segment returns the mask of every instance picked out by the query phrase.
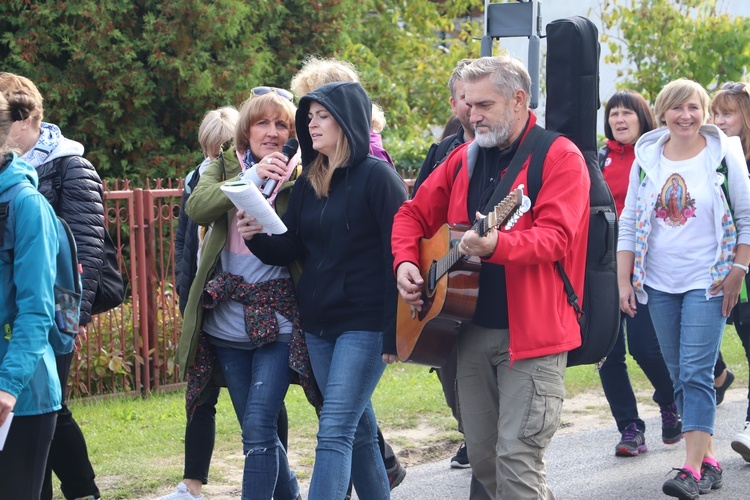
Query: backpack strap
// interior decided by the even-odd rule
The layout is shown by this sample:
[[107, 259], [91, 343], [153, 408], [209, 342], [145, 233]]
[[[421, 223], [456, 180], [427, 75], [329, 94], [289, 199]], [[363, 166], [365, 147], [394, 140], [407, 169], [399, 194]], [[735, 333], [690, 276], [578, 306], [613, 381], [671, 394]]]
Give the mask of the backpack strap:
[[[548, 132], [541, 141], [535, 152], [544, 154], [534, 154], [531, 159], [527, 176], [528, 188], [528, 195], [532, 203], [532, 213], [533, 211], [536, 198], [541, 188], [542, 182], [543, 163], [548, 151], [555, 139], [561, 135], [555, 132], [547, 131]], [[563, 282], [568, 302], [574, 309], [580, 322], [584, 314], [580, 304], [579, 298], [561, 264], [558, 260], [555, 263]]]
[[434, 163], [431, 168], [431, 172], [432, 171], [445, 160], [449, 153], [453, 151], [460, 143], [458, 140], [457, 134], [452, 134], [454, 135], [448, 137], [437, 144], [434, 157]]
[[55, 167], [53, 172], [52, 183], [56, 195], [55, 198], [55, 204], [53, 207], [55, 214], [59, 214], [62, 196], [62, 180], [63, 174], [69, 167], [71, 161], [78, 156], [74, 155], [56, 158], [53, 162]]
[[717, 171], [718, 172], [724, 175], [724, 181], [722, 185], [722, 188], [724, 192], [725, 197], [730, 208], [731, 211], [732, 205], [730, 198], [728, 186], [728, 170], [725, 158], [722, 158], [721, 163]]
[[[15, 198], [20, 191], [27, 187], [36, 191], [32, 185], [25, 182], [20, 182], [7, 190], [0, 195], [0, 199], [4, 200], [0, 204], [0, 248], [5, 247], [7, 242], [11, 258], [13, 257], [14, 237], [14, 224], [12, 215], [13, 209], [13, 205]], [[10, 221], [10, 230], [7, 229]], [[10, 238], [6, 240], [6, 235]]]
[[[510, 190], [527, 158], [531, 155], [529, 175], [531, 174], [531, 168], [535, 161], [542, 163], [552, 142], [559, 134], [548, 131], [538, 125], [534, 125], [527, 133], [520, 144], [513, 158], [501, 178], [492, 196], [485, 207], [484, 213], [488, 212], [503, 198], [510, 192]], [[477, 143], [475, 141], [470, 146], [469, 152], [471, 152], [471, 146]]]
[[7, 221], [9, 216], [10, 209], [9, 208], [10, 201], [0, 202], [0, 248], [5, 245], [5, 238]]
[[610, 150], [608, 146], [604, 145], [598, 151], [598, 163], [600, 170], [603, 170], [607, 158]]
[[548, 151], [552, 144], [561, 134], [551, 131], [544, 131], [547, 133], [540, 139], [538, 147], [535, 150], [531, 159], [527, 175], [528, 191], [528, 195], [532, 203], [532, 211], [537, 196], [541, 188], [542, 182], [543, 164]]

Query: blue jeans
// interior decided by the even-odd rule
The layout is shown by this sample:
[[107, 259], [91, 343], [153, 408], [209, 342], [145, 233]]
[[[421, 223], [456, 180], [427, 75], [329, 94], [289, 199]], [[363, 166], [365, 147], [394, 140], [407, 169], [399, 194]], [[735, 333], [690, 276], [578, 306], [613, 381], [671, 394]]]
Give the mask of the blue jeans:
[[320, 416], [315, 462], [308, 496], [309, 500], [344, 500], [351, 476], [359, 498], [380, 500], [390, 498], [389, 482], [377, 440], [377, 425], [374, 412], [370, 399], [385, 368], [382, 358], [382, 333], [369, 331], [351, 331], [340, 334], [335, 340], [308, 333], [305, 336], [315, 379], [323, 394], [324, 402]]
[[719, 296], [706, 299], [706, 290], [700, 289], [678, 294], [665, 293], [647, 287], [651, 315], [664, 358], [670, 373], [675, 390], [675, 398], [683, 423], [683, 431], [701, 431], [713, 434], [715, 411], [715, 397], [713, 369], [717, 359], [726, 319], [722, 314], [723, 297]]
[[290, 470], [285, 449], [277, 437], [277, 418], [291, 380], [291, 370], [289, 366], [289, 343], [275, 342], [256, 349], [248, 350], [219, 346], [214, 347], [236, 414], [242, 428], [243, 451], [245, 455], [242, 498], [265, 500], [273, 498], [277, 500], [295, 499], [300, 493], [295, 474]]
[[653, 325], [648, 306], [644, 304], [638, 304], [637, 313], [633, 318], [623, 315], [617, 340], [612, 350], [599, 371], [603, 389], [619, 431], [621, 432], [634, 422], [640, 430], [645, 430], [645, 422], [639, 417], [636, 399], [630, 381], [626, 361], [626, 338], [628, 350], [649, 380], [654, 388], [653, 400], [660, 405], [670, 405], [675, 401], [674, 390], [668, 369], [665, 363]]

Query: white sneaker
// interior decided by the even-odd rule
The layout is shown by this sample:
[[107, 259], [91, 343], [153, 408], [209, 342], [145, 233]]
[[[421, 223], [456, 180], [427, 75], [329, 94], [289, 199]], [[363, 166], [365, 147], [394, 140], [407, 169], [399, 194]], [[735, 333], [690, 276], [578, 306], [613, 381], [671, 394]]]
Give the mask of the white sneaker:
[[750, 462], [750, 421], [745, 423], [744, 430], [733, 437], [731, 444], [732, 449], [738, 453], [743, 457], [745, 461]]
[[204, 496], [202, 494], [196, 495], [191, 494], [186, 484], [182, 482], [178, 484], [175, 492], [165, 496], [158, 499], [161, 500], [204, 500]]

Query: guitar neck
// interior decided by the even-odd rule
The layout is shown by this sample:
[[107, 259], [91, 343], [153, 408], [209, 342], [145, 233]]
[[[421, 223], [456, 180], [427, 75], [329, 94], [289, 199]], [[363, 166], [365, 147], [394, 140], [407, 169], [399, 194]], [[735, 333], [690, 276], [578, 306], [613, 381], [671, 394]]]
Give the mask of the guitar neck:
[[[458, 261], [464, 257], [459, 251], [458, 244], [452, 246], [446, 255], [434, 264], [435, 282], [443, 276], [450, 271], [450, 270]], [[480, 236], [484, 236], [488, 229], [487, 218], [483, 217], [474, 224], [470, 229], [477, 232]]]

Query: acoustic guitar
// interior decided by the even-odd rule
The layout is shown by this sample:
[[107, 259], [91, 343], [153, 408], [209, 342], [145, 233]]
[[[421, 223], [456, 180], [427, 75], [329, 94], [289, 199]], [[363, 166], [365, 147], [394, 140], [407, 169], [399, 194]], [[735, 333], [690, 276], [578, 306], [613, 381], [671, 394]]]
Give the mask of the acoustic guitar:
[[[478, 294], [480, 262], [479, 257], [462, 255], [458, 249], [458, 244], [468, 227], [451, 227], [445, 223], [432, 238], [423, 238], [420, 242], [420, 255], [419, 268], [424, 282], [421, 298], [423, 302], [421, 311], [416, 311], [399, 296], [397, 319], [397, 352], [400, 360], [436, 367], [444, 365], [453, 348], [462, 323], [471, 319], [475, 311]], [[504, 225], [509, 230], [530, 206], [529, 198], [523, 195], [523, 184], [516, 189], [506, 196], [487, 216], [480, 219], [471, 228], [481, 236], [491, 229]]]

